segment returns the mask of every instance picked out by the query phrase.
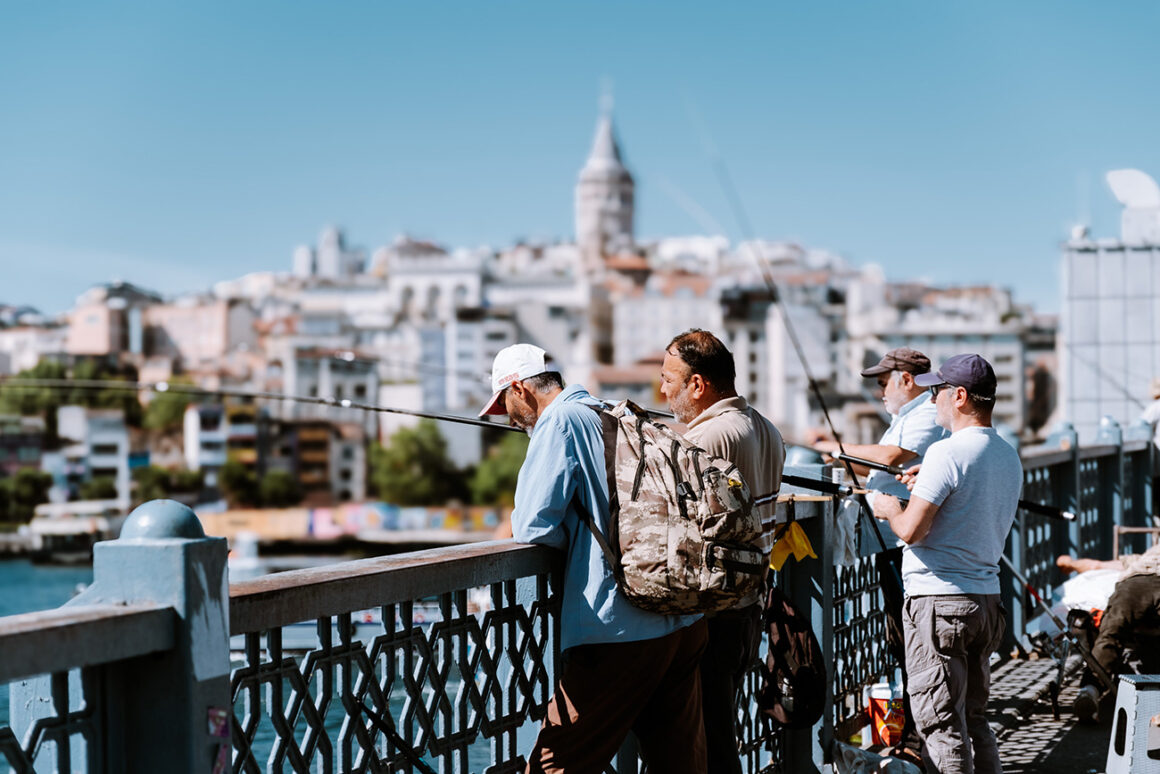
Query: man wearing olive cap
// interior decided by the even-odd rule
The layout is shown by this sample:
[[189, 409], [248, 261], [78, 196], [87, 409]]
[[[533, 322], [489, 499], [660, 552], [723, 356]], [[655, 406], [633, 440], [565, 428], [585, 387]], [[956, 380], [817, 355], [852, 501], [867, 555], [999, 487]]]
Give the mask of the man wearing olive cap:
[[916, 376], [915, 383], [930, 388], [940, 425], [951, 431], [951, 436], [930, 446], [921, 467], [909, 469], [902, 479], [912, 491], [905, 509], [893, 495], [881, 494], [874, 499], [875, 516], [888, 521], [895, 534], [906, 543], [903, 560], [904, 628], [911, 708], [925, 744], [924, 756], [927, 772], [1001, 772], [996, 739], [984, 715], [990, 687], [990, 657], [1000, 643], [1004, 629], [1004, 612], [999, 599], [999, 559], [1015, 516], [1022, 483], [1022, 466], [1017, 452], [997, 434], [991, 423], [997, 382], [991, 365], [979, 355], [965, 354], [949, 358], [936, 373]]
[[[949, 435], [938, 423], [936, 407], [930, 400], [927, 390], [915, 382], [918, 375], [930, 373], [931, 362], [925, 354], [905, 346], [888, 351], [878, 363], [861, 371], [861, 377], [877, 379], [886, 411], [891, 415], [891, 423], [877, 444], [844, 444], [844, 451], [850, 455], [893, 466], [921, 464], [928, 447]], [[905, 544], [891, 533], [888, 525], [882, 524], [880, 530], [886, 548], [875, 555], [875, 565], [883, 595], [886, 642], [902, 676], [904, 722], [898, 740], [888, 753], [912, 762], [919, 762], [921, 754], [921, 740], [917, 732], [907, 690], [909, 677], [906, 661], [902, 622], [903, 590], [899, 584], [902, 571], [902, 548]], [[867, 471], [855, 465], [856, 472], [867, 475], [865, 482], [870, 505], [878, 491], [905, 498], [908, 494], [906, 487], [892, 475], [878, 470]], [[833, 453], [840, 451], [837, 442], [825, 441], [815, 445], [820, 452]]]
[[560, 614], [562, 667], [533, 751], [528, 757], [527, 772], [602, 772], [632, 730], [650, 771], [703, 774], [707, 764], [698, 667], [707, 640], [706, 625], [701, 616], [663, 616], [632, 606], [619, 590], [604, 555], [579, 515], [581, 505], [608, 535], [609, 501], [602, 422], [594, 408], [602, 405], [579, 385], [565, 387], [559, 371], [540, 347], [518, 343], [497, 353], [492, 367], [492, 396], [480, 415], [508, 415], [512, 424], [530, 433], [530, 443], [518, 477], [511, 523], [515, 540], [549, 546], [566, 552]]

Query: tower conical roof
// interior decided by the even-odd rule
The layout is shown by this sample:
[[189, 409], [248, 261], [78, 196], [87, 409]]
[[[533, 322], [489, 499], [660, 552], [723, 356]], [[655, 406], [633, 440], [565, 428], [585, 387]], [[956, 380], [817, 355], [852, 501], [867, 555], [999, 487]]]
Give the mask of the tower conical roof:
[[582, 171], [582, 177], [587, 173], [616, 174], [627, 174], [616, 139], [612, 119], [610, 113], [605, 113], [599, 119], [591, 152]]

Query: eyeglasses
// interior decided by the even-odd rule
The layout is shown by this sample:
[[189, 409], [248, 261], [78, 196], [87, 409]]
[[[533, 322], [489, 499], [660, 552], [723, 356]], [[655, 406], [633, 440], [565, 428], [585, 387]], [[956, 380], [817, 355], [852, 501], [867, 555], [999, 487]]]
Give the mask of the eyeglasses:
[[945, 388], [952, 386], [946, 383], [942, 383], [929, 387], [930, 392], [932, 401], [936, 401], [938, 396], [939, 392]]

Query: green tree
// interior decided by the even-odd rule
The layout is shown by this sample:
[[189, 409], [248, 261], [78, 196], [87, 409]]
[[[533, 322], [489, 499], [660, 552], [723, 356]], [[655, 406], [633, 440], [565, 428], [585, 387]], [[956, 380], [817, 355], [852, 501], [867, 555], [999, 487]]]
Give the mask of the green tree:
[[0, 479], [0, 521], [19, 522], [23, 523], [31, 520], [36, 506], [48, 501], [48, 492], [53, 482], [52, 475], [33, 469], [22, 469], [10, 478]]
[[195, 494], [200, 492], [204, 486], [204, 472], [178, 469], [172, 470], [153, 465], [136, 468], [133, 472], [133, 479], [136, 484], [133, 499], [136, 504], [155, 499], [165, 499], [177, 494]]
[[[120, 409], [123, 413], [126, 424], [135, 427], [142, 426], [143, 412], [135, 389], [127, 385], [123, 387], [111, 386], [98, 389], [79, 386], [72, 389], [69, 396], [69, 403], [90, 408], [111, 409]], [[95, 380], [113, 382], [135, 382], [137, 378], [137, 370], [130, 365], [119, 370], [111, 368], [103, 360], [87, 359], [79, 362], [74, 366], [71, 378], [78, 381]]]
[[496, 444], [491, 447], [472, 475], [470, 485], [473, 502], [478, 505], [513, 505], [517, 477], [525, 458], [529, 440], [525, 434], [509, 432]]
[[[182, 428], [186, 408], [193, 400], [193, 396], [187, 393], [165, 391], [154, 393], [145, 410], [143, 424], [145, 428], [152, 430], [173, 430]], [[189, 386], [193, 383], [187, 378], [179, 377], [170, 381], [175, 385]]]
[[258, 485], [258, 496], [262, 504], [267, 507], [288, 507], [299, 504], [303, 498], [303, 493], [296, 477], [288, 471], [280, 470], [272, 470], [262, 476]]
[[[127, 386], [98, 388], [76, 385], [67, 387], [47, 386], [24, 387], [6, 384], [0, 387], [0, 412], [43, 416], [46, 423], [46, 435], [50, 445], [58, 441], [57, 422], [57, 409], [63, 405], [78, 405], [90, 408], [110, 408], [122, 410], [127, 424], [136, 427], [141, 426], [142, 410], [135, 391]], [[33, 367], [16, 374], [17, 379], [59, 379], [122, 381], [136, 381], [137, 373], [131, 366], [116, 372], [100, 360], [83, 360], [75, 366], [71, 376], [60, 363], [43, 360]]]
[[169, 497], [171, 491], [170, 482], [170, 472], [162, 467], [150, 465], [137, 468], [133, 471], [132, 476], [136, 486], [133, 495], [134, 503], [140, 503], [156, 499], [164, 499]]
[[258, 505], [258, 484], [256, 475], [242, 463], [235, 459], [228, 459], [219, 472], [219, 482], [229, 501], [235, 505], [251, 507]]
[[405, 506], [438, 505], [454, 500], [466, 500], [467, 488], [462, 472], [457, 469], [447, 455], [447, 443], [432, 420], [423, 419], [415, 428], [401, 429], [392, 436], [388, 445], [384, 447], [376, 443], [370, 449], [370, 482], [372, 491], [380, 498], [391, 503]]
[[[57, 440], [57, 422], [56, 409], [66, 401], [67, 391], [64, 387], [28, 387], [5, 384], [0, 386], [0, 412], [26, 416], [43, 415], [46, 423], [46, 436], [52, 441]], [[67, 373], [63, 365], [42, 359], [35, 367], [18, 372], [14, 378], [19, 380], [42, 379], [67, 379]]]
[[116, 482], [114, 478], [107, 476], [97, 476], [88, 481], [82, 483], [79, 489], [80, 500], [102, 500], [113, 499], [117, 497], [117, 491]]
[[204, 471], [198, 470], [179, 470], [170, 471], [170, 483], [171, 491], [175, 493], [199, 493], [204, 487], [204, 482], [205, 476]]

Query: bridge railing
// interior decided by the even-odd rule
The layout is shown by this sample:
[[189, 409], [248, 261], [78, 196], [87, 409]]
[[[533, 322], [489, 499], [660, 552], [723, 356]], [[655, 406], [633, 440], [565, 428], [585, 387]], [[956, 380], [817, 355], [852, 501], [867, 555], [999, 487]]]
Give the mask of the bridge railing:
[[[559, 658], [560, 555], [552, 550], [504, 541], [371, 559], [279, 574], [234, 584], [226, 590], [224, 540], [175, 536], [167, 539], [98, 543], [93, 589], [61, 610], [0, 619], [0, 682], [12, 682], [12, 726], [0, 719], [0, 751], [13, 771], [324, 771], [422, 771], [425, 764], [441, 772], [520, 772], [550, 695]], [[893, 670], [885, 644], [881, 591], [867, 540], [851, 566], [834, 566], [835, 547], [842, 523], [842, 503], [830, 497], [796, 497], [778, 504], [779, 519], [798, 518], [819, 557], [787, 564], [776, 580], [811, 618], [832, 672], [830, 703], [823, 719], [812, 731], [773, 730], [756, 708], [761, 669], [755, 663], [737, 710], [745, 771], [820, 771], [834, 738], [846, 738], [865, 721], [862, 689]], [[1082, 516], [1073, 524], [1021, 513], [1009, 545], [1009, 555], [1043, 593], [1055, 582], [1054, 555], [1067, 551], [1109, 556], [1112, 525], [1146, 523], [1151, 493], [1151, 444], [1133, 435], [1127, 442], [1108, 426], [1111, 442], [1081, 449], [1066, 432], [1049, 448], [1024, 453], [1025, 497], [1072, 508]], [[1022, 593], [1010, 587], [1011, 631], [1017, 636], [1034, 611]], [[629, 743], [608, 771], [636, 772], [639, 764]]]

